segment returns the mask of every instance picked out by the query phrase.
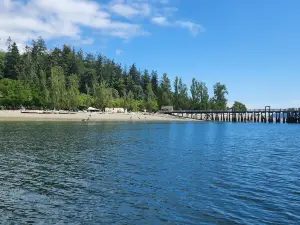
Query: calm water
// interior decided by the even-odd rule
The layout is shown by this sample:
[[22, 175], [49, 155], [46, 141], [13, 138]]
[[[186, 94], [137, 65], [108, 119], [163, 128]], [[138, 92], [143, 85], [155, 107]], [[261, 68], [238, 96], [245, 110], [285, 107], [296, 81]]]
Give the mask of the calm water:
[[151, 124], [51, 123], [0, 123], [0, 224], [151, 224], [300, 224], [300, 125], [270, 124], [191, 123]]

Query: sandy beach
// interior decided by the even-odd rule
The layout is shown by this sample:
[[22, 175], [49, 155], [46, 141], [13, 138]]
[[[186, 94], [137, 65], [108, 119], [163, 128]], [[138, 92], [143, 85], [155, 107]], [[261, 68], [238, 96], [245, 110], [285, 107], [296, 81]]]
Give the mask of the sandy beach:
[[138, 122], [138, 121], [142, 122], [147, 121], [151, 122], [160, 121], [198, 121], [193, 119], [174, 117], [174, 116], [159, 114], [154, 114], [132, 113], [114, 113], [108, 114], [104, 113], [102, 114], [95, 112], [91, 113], [87, 112], [78, 112], [74, 114], [42, 114], [42, 111], [33, 111], [30, 113], [23, 113], [19, 110], [0, 110], [0, 121], [81, 121], [89, 119], [89, 121], [93, 121], [124, 122]]

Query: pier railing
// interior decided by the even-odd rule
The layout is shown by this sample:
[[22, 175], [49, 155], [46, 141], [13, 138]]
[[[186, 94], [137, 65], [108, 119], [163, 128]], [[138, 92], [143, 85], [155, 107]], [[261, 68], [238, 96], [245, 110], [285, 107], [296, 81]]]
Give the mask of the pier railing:
[[167, 114], [174, 113], [233, 113], [244, 113], [263, 112], [278, 112], [276, 113], [283, 112], [281, 113], [287, 112], [300, 111], [300, 108], [291, 108], [287, 109], [247, 109], [246, 111], [242, 110], [235, 110], [231, 109], [227, 110], [168, 110], [164, 111], [164, 110], [159, 111], [159, 113]]
[[226, 110], [163, 110], [158, 113], [165, 114], [169, 114], [169, 115], [193, 118], [201, 120], [217, 121], [240, 122], [263, 122], [274, 123], [272, 122], [281, 123], [279, 122], [288, 123], [300, 123], [300, 108], [276, 109], [271, 109], [268, 105], [263, 109], [248, 109], [243, 111], [241, 110], [230, 109]]

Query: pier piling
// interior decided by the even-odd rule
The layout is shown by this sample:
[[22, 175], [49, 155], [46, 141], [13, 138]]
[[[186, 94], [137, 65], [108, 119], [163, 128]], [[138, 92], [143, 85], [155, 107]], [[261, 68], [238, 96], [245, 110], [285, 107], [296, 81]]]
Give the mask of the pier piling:
[[270, 106], [267, 106], [263, 109], [257, 109], [244, 111], [226, 110], [179, 110], [165, 111], [161, 111], [158, 113], [167, 114], [178, 116], [200, 120], [204, 120], [222, 122], [232, 122], [234, 123], [239, 122], [268, 123], [300, 123], [300, 108], [286, 109], [271, 109]]

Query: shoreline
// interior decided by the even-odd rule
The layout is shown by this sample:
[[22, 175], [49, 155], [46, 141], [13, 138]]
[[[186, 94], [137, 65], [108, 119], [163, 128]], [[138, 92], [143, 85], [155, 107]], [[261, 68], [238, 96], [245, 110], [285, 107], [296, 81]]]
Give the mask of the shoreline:
[[201, 121], [189, 118], [181, 118], [173, 116], [160, 114], [154, 114], [132, 113], [104, 113], [102, 114], [94, 112], [93, 113], [85, 112], [80, 112], [73, 114], [43, 114], [36, 111], [36, 113], [23, 113], [19, 110], [0, 110], [0, 121], [3, 122], [7, 121], [8, 122], [38, 121], [45, 121], [45, 122], [49, 121], [57, 122], [61, 121], [72, 122], [129, 122], [172, 122], [172, 121], [177, 122], [185, 122], [196, 121], [200, 122]]

